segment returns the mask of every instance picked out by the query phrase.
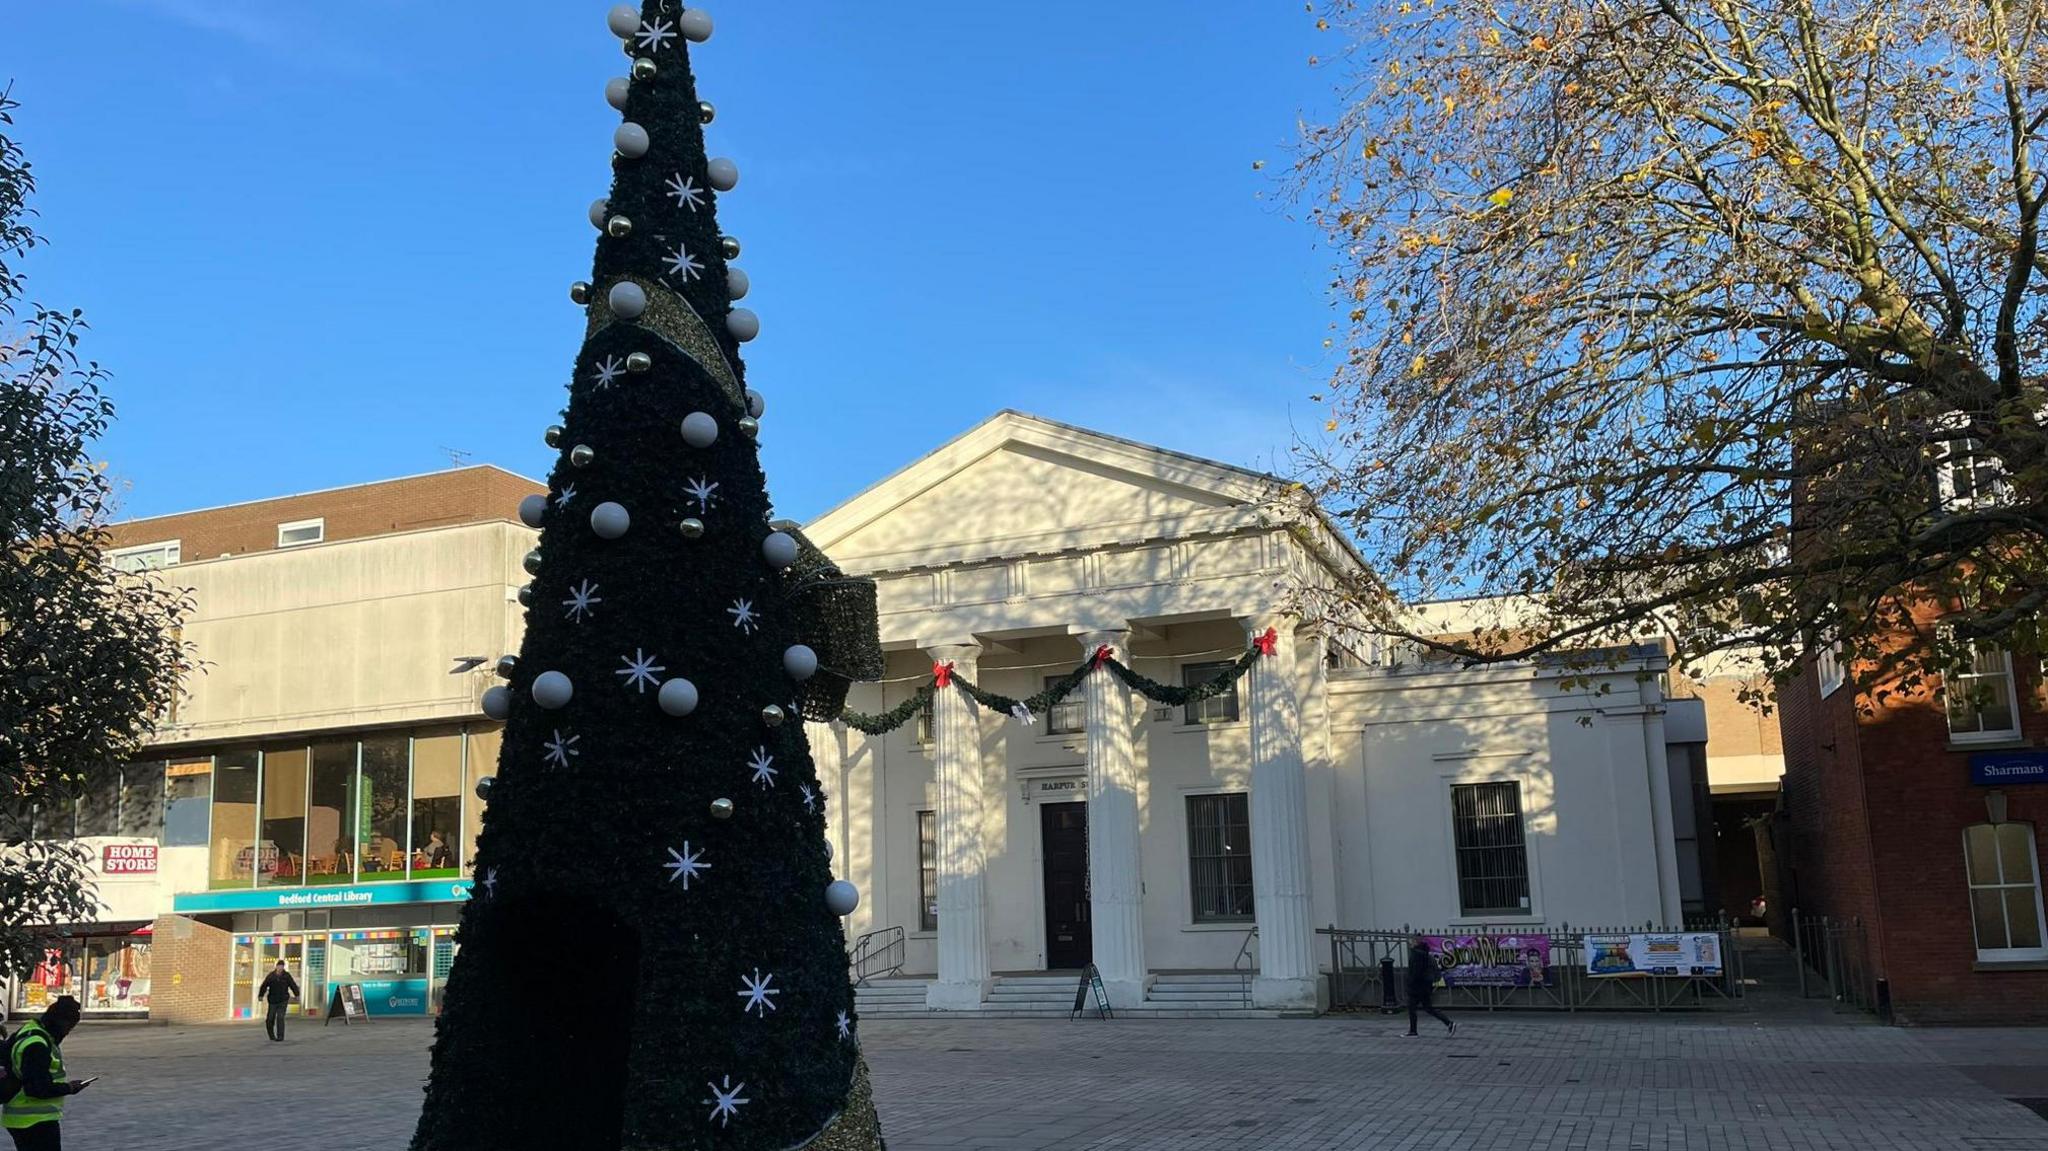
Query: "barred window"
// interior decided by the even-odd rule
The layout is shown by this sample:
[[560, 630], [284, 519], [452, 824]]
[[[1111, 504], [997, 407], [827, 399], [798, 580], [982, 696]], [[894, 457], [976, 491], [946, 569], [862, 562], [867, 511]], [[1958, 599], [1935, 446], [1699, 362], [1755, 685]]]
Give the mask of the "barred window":
[[[1053, 735], [1082, 733], [1085, 729], [1085, 689], [1077, 689], [1061, 701], [1047, 708], [1046, 734]], [[1049, 689], [1063, 680], [1065, 676], [1046, 676], [1043, 682], [1044, 688]]]
[[936, 878], [936, 837], [935, 814], [932, 810], [922, 810], [917, 813], [919, 840], [919, 930], [935, 932], [937, 925]]
[[1526, 849], [1520, 805], [1520, 783], [1509, 782], [1452, 785], [1452, 815], [1461, 915], [1527, 914], [1530, 906]]
[[1247, 794], [1240, 793], [1187, 796], [1187, 808], [1193, 923], [1251, 922], [1255, 915]]
[[[1237, 722], [1239, 718], [1238, 685], [1233, 680], [1222, 692], [1207, 699], [1186, 703], [1184, 710], [1184, 722], [1189, 725]], [[1206, 682], [1234, 666], [1232, 661], [1189, 663], [1182, 667], [1182, 686], [1193, 687]]]

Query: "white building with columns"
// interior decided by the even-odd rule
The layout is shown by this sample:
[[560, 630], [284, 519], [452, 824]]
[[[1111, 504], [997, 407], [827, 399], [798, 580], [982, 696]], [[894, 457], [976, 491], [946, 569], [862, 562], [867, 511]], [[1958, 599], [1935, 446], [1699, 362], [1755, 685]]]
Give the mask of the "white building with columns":
[[1163, 980], [1190, 973], [1248, 971], [1252, 1002], [1266, 1008], [1313, 1008], [1328, 950], [1313, 933], [1318, 926], [1556, 928], [1562, 924], [1676, 923], [1682, 915], [1673, 801], [1695, 757], [1672, 754], [1653, 660], [1572, 691], [1544, 667], [1396, 667], [1344, 650], [1284, 615], [1290, 586], [1362, 560], [1322, 527], [1290, 532], [1269, 517], [1274, 477], [1005, 411], [807, 525], [807, 535], [845, 569], [877, 580], [888, 678], [855, 688], [849, 707], [878, 713], [912, 695], [940, 662], [994, 692], [1026, 698], [1106, 644], [1138, 672], [1172, 684], [1204, 681], [1273, 628], [1277, 647], [1225, 695], [1181, 707], [1159, 707], [1100, 670], [1071, 701], [1027, 723], [977, 708], [959, 691], [938, 692], [932, 714], [883, 737], [817, 724], [809, 732], [831, 807], [836, 865], [865, 892], [848, 933], [903, 930], [905, 973], [928, 979], [923, 998], [932, 1009], [976, 1009], [1006, 978], [1097, 965], [1113, 1005], [1140, 1006]]

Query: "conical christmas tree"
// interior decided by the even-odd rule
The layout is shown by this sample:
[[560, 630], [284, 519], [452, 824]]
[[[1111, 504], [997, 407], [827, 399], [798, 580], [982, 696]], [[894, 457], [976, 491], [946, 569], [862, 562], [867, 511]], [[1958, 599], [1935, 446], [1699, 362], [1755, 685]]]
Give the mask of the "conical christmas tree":
[[525, 643], [485, 707], [507, 723], [436, 1043], [415, 1151], [652, 1148], [879, 1148], [882, 1144], [858, 1048], [841, 917], [858, 899], [850, 884], [833, 882], [820, 792], [803, 731], [803, 713], [824, 718], [844, 699], [845, 677], [872, 663], [872, 586], [842, 579], [792, 531], [774, 528], [754, 438], [763, 401], [745, 387], [737, 347], [758, 329], [753, 313], [732, 306], [748, 290], [737, 243], [717, 228], [713, 195], [737, 184], [735, 167], [706, 157], [703, 128], [714, 114], [696, 95], [686, 45], [710, 37], [709, 14], [666, 0], [610, 12], [632, 66], [605, 94], [621, 111], [611, 196], [591, 209], [600, 234], [592, 280], [571, 293], [590, 313], [563, 424], [547, 434], [559, 453], [546, 497], [530, 497], [519, 514], [543, 532], [532, 556]]

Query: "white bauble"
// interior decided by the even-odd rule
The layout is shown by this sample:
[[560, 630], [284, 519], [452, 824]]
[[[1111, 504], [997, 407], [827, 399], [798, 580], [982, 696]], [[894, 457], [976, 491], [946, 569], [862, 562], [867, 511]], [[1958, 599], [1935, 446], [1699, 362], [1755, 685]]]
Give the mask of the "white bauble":
[[614, 134], [614, 147], [620, 154], [630, 159], [636, 159], [645, 155], [650, 148], [650, 140], [646, 129], [637, 123], [629, 121], [619, 125]]
[[608, 304], [613, 314], [621, 319], [634, 320], [644, 314], [648, 303], [646, 292], [640, 285], [629, 280], [623, 280], [613, 285], [608, 292]]
[[619, 4], [608, 12], [607, 25], [614, 35], [622, 39], [634, 36], [638, 30], [641, 23], [640, 10], [631, 4]]
[[487, 717], [494, 720], [505, 720], [510, 714], [512, 702], [512, 694], [509, 688], [499, 684], [488, 689], [482, 695], [482, 709]]
[[681, 434], [686, 443], [691, 447], [700, 449], [709, 447], [716, 441], [718, 433], [717, 421], [710, 414], [700, 411], [689, 414], [681, 423]]
[[745, 298], [750, 289], [750, 278], [745, 271], [737, 267], [729, 267], [727, 273], [727, 285], [730, 298], [736, 301]]
[[681, 717], [691, 714], [698, 706], [699, 698], [697, 690], [691, 681], [680, 677], [664, 682], [658, 690], [658, 703], [662, 711], [670, 716]]
[[814, 650], [806, 645], [799, 644], [788, 647], [783, 654], [783, 664], [788, 675], [799, 681], [809, 680], [817, 671], [819, 664], [818, 657]]
[[547, 497], [535, 493], [523, 498], [518, 506], [518, 516], [522, 523], [529, 527], [537, 529], [541, 528], [548, 503]]
[[749, 415], [757, 419], [761, 418], [765, 412], [765, 398], [757, 391], [749, 388], [744, 391]]
[[566, 705], [573, 696], [573, 686], [569, 677], [558, 671], [551, 670], [542, 673], [534, 679], [531, 690], [534, 701], [541, 707], [548, 710], [556, 710]]
[[762, 546], [762, 554], [770, 565], [779, 570], [792, 566], [798, 558], [798, 546], [794, 538], [785, 532], [777, 531], [769, 534], [764, 540]]
[[713, 31], [713, 21], [708, 11], [696, 8], [685, 9], [680, 18], [679, 26], [684, 36], [691, 42], [702, 43], [709, 40]]
[[860, 895], [858, 888], [851, 882], [844, 880], [835, 880], [826, 888], [825, 899], [827, 907], [834, 915], [842, 917], [849, 915], [859, 907]]
[[720, 157], [709, 160], [707, 166], [707, 174], [710, 185], [719, 192], [728, 192], [735, 188], [739, 180], [739, 171], [735, 162], [728, 158]]
[[601, 230], [605, 228], [609, 213], [609, 206], [608, 199], [600, 198], [592, 202], [589, 209], [589, 219], [593, 227]]
[[616, 502], [606, 501], [593, 508], [590, 517], [591, 528], [601, 539], [614, 540], [625, 535], [630, 526], [630, 517], [626, 508]]
[[625, 111], [630, 93], [631, 83], [628, 77], [616, 77], [607, 81], [605, 91], [607, 102], [617, 110]]
[[730, 311], [726, 319], [728, 330], [737, 340], [743, 343], [756, 339], [760, 330], [760, 322], [756, 313], [747, 308], [735, 308]]

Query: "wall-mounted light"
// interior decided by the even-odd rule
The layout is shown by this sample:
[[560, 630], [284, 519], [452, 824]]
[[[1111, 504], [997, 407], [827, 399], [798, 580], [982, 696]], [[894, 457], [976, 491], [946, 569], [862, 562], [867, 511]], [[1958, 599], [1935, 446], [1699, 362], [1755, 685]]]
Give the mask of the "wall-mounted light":
[[1989, 821], [1994, 824], [2001, 824], [2007, 821], [2008, 808], [2006, 795], [2001, 790], [1992, 790], [1985, 794], [1986, 809]]

